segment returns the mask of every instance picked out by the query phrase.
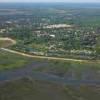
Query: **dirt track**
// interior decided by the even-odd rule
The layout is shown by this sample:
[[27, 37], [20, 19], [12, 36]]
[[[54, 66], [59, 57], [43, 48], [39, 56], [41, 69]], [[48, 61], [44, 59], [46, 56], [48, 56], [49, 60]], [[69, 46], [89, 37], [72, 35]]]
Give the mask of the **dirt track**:
[[28, 57], [34, 58], [45, 59], [52, 60], [56, 60], [69, 61], [82, 62], [87, 62], [87, 60], [81, 60], [75, 59], [63, 58], [53, 57], [39, 56], [32, 55], [20, 52], [8, 49], [4, 48], [1, 48], [1, 50], [5, 51], [16, 54]]

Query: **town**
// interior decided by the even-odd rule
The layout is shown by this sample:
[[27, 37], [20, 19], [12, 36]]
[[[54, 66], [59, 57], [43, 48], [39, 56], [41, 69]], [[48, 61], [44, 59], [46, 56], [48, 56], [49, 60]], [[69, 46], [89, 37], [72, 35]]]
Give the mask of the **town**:
[[0, 3], [0, 100], [100, 100], [100, 4], [88, 3], [29, 3]]
[[[29, 53], [35, 55], [53, 56], [73, 58], [82, 59], [98, 59], [99, 57], [99, 44], [100, 46], [99, 39], [100, 35], [99, 34], [100, 30], [99, 29], [99, 13], [100, 11], [98, 10], [97, 9], [92, 12], [88, 12], [90, 11], [87, 9], [86, 14], [83, 15], [84, 11], [82, 8], [81, 10], [77, 9], [74, 10], [70, 9], [64, 10], [64, 8], [58, 9], [54, 8], [52, 9], [48, 7], [49, 8], [43, 9], [30, 9], [26, 10], [20, 9], [1, 9], [0, 11], [1, 15], [0, 16], [0, 36], [3, 37], [9, 37], [16, 40], [17, 42], [15, 46], [14, 44], [11, 48], [15, 50]], [[95, 13], [98, 13], [98, 16], [94, 16]], [[79, 19], [76, 18], [80, 17], [79, 18]], [[83, 18], [84, 16], [85, 20]], [[95, 20], [95, 24], [94, 22]]]

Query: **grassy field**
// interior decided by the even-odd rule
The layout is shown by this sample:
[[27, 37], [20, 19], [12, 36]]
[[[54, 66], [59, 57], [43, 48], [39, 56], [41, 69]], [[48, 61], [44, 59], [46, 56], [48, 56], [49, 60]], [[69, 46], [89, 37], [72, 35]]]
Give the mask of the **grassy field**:
[[52, 83], [46, 82], [47, 81], [42, 81], [27, 79], [20, 79], [22, 80], [17, 80], [9, 82], [2, 84], [0, 84], [0, 100], [100, 100], [100, 87], [85, 86], [74, 87], [70, 86], [63, 86]]
[[22, 67], [31, 62], [31, 59], [29, 58], [18, 55], [10, 53], [0, 50], [0, 71], [11, 69], [18, 68]]
[[[2, 71], [10, 69], [19, 68], [24, 66], [30, 62], [31, 60], [29, 58], [25, 57], [15, 54], [10, 53], [0, 50], [0, 71]], [[11, 45], [15, 44], [15, 41], [9, 38], [0, 38], [0, 48], [5, 47], [7, 47]]]

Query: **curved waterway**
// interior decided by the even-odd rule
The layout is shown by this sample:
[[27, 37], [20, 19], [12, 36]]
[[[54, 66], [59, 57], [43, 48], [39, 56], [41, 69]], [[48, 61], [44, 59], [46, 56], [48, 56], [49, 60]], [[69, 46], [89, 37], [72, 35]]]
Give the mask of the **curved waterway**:
[[34, 68], [42, 66], [40, 65], [44, 66], [49, 64], [46, 62], [37, 62], [35, 61], [30, 64], [19, 69], [8, 70], [1, 72], [0, 73], [0, 82], [10, 81], [11, 80], [15, 80], [21, 78], [30, 77], [28, 78], [33, 78], [39, 80], [43, 80], [57, 83], [58, 84], [76, 85], [80, 85], [82, 84], [89, 85], [100, 85], [100, 80], [78, 80], [72, 79], [74, 80], [70, 79], [70, 80], [65, 77], [59, 77], [59, 76], [46, 73], [40, 72], [34, 72], [33, 69]]

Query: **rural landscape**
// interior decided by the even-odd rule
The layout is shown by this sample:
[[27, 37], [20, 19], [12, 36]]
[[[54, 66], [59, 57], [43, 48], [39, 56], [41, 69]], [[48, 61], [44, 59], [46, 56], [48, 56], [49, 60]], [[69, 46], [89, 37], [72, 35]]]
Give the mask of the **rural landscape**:
[[94, 3], [96, 4], [87, 3], [89, 4], [81, 3], [23, 3], [0, 3], [0, 100], [100, 100], [100, 4]]

